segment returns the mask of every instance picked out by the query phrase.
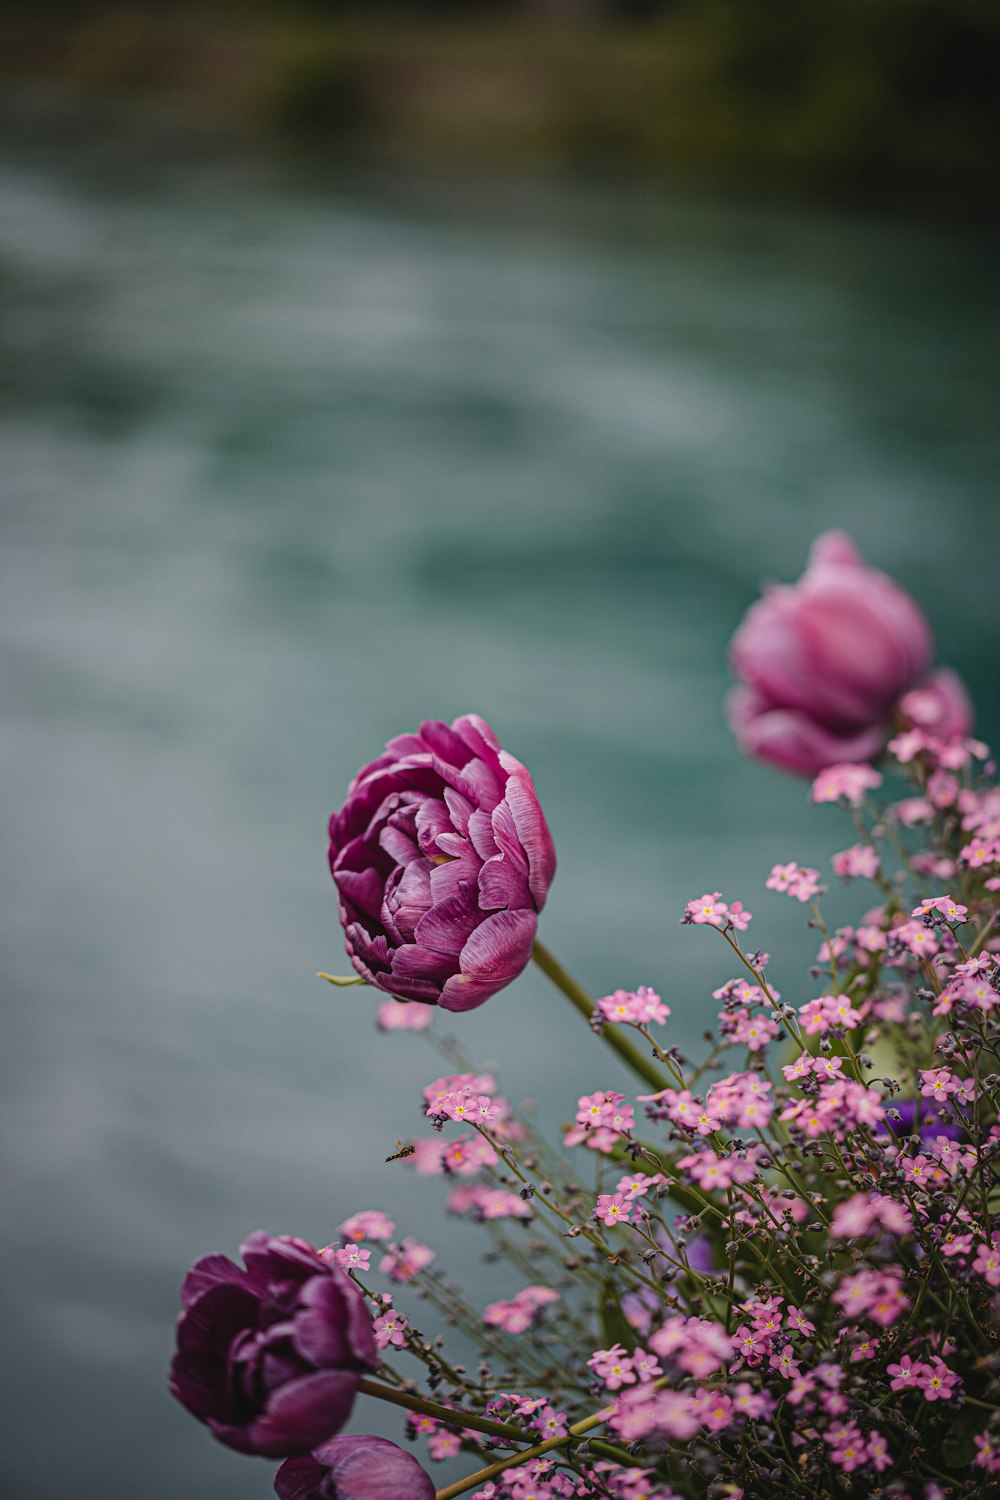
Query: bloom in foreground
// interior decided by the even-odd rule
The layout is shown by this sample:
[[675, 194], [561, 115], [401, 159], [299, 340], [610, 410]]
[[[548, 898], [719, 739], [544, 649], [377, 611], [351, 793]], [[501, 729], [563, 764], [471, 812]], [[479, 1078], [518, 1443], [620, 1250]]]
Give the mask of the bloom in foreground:
[[793, 585], [774, 585], [750, 608], [732, 639], [731, 664], [740, 684], [729, 699], [730, 724], [743, 751], [796, 774], [813, 775], [830, 763], [862, 761], [876, 757], [889, 737], [891, 717], [904, 694], [913, 709], [933, 722], [933, 732], [942, 739], [966, 730], [967, 702], [952, 674], [930, 678], [922, 695], [912, 695], [931, 665], [932, 641], [928, 624], [915, 602], [888, 576], [866, 565], [847, 536], [829, 531], [814, 542], [805, 574]]
[[280, 1500], [405, 1500], [433, 1500], [435, 1490], [431, 1479], [415, 1458], [387, 1439], [367, 1434], [353, 1434], [335, 1437], [318, 1447], [309, 1456], [289, 1458], [278, 1470], [273, 1483]]
[[383, 755], [357, 774], [342, 808], [331, 817], [329, 855], [349, 957], [355, 969], [368, 983], [393, 996], [462, 1011], [475, 1008], [513, 980], [527, 963], [556, 862], [552, 840], [528, 770], [500, 746], [489, 726], [477, 715], [465, 715], [448, 724], [427, 720], [417, 732], [390, 740]]
[[176, 1351], [169, 1377], [171, 1393], [224, 1444], [240, 1451], [274, 1457], [305, 1453], [338, 1432], [348, 1419], [362, 1374], [377, 1367], [377, 1356], [370, 1318], [362, 1297], [349, 1278], [303, 1240], [256, 1231], [241, 1246], [245, 1270], [223, 1255], [209, 1255], [195, 1263], [182, 1284]]

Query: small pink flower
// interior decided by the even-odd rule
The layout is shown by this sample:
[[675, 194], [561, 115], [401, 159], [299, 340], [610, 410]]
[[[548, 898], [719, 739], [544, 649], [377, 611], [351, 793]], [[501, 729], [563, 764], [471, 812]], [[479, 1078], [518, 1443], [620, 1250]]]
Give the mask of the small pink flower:
[[877, 1429], [873, 1429], [868, 1433], [867, 1444], [867, 1453], [869, 1460], [878, 1473], [892, 1466], [893, 1459], [890, 1453], [886, 1439]]
[[845, 879], [858, 878], [874, 879], [879, 871], [879, 856], [874, 848], [865, 844], [857, 844], [832, 856], [832, 868], [837, 876]]
[[971, 1269], [983, 1277], [991, 1287], [1000, 1287], [1000, 1249], [995, 1245], [988, 1246], [984, 1243], [978, 1246], [975, 1260]]
[[685, 910], [689, 921], [696, 925], [708, 924], [721, 928], [725, 926], [728, 908], [721, 898], [721, 892], [718, 891], [687, 903]]
[[618, 1183], [615, 1190], [616, 1194], [624, 1194], [628, 1200], [635, 1200], [646, 1195], [651, 1189], [664, 1181], [662, 1174], [656, 1174], [650, 1177], [640, 1171], [621, 1178]]
[[717, 1432], [724, 1430], [732, 1420], [733, 1403], [730, 1397], [723, 1392], [712, 1388], [702, 1388], [697, 1391], [694, 1409], [708, 1431]]
[[603, 1017], [610, 1022], [629, 1025], [664, 1024], [671, 1013], [669, 1008], [651, 988], [641, 985], [637, 991], [631, 992], [619, 989], [597, 1001], [597, 1007]]
[[890, 813], [894, 820], [906, 827], [912, 827], [922, 823], [929, 823], [933, 817], [933, 809], [931, 805], [924, 797], [911, 797], [895, 803], [890, 809]]
[[333, 1261], [340, 1269], [347, 1270], [354, 1269], [364, 1271], [369, 1269], [371, 1253], [369, 1249], [359, 1247], [355, 1242], [346, 1246], [335, 1249], [333, 1255]]
[[787, 1319], [789, 1327], [799, 1332], [807, 1338], [815, 1332], [815, 1326], [797, 1307], [791, 1306], [787, 1309]]
[[693, 1123], [696, 1131], [699, 1135], [706, 1136], [712, 1134], [720, 1128], [721, 1122], [709, 1109], [704, 1108], [695, 1115]]
[[640, 1382], [650, 1381], [662, 1374], [662, 1367], [654, 1355], [638, 1346], [632, 1353], [633, 1367]]
[[634, 1385], [637, 1379], [631, 1359], [626, 1353], [623, 1347], [616, 1343], [609, 1349], [595, 1351], [587, 1361], [588, 1366], [592, 1369], [597, 1377], [603, 1381], [609, 1390], [618, 1390], [624, 1385]]
[[[692, 1180], [705, 1190], [724, 1189], [732, 1185], [743, 1174], [747, 1167], [747, 1163], [741, 1163], [735, 1155], [722, 1159], [711, 1150], [705, 1150], [682, 1158], [678, 1163], [679, 1169], [688, 1173]], [[748, 1175], [748, 1179], [754, 1175], [754, 1170], [751, 1166]]]
[[795, 1351], [791, 1344], [787, 1344], [777, 1353], [772, 1353], [769, 1360], [769, 1367], [780, 1375], [790, 1378], [799, 1372], [799, 1364], [795, 1358]]
[[632, 1211], [632, 1202], [620, 1193], [598, 1195], [594, 1216], [602, 1221], [608, 1226], [613, 1226], [619, 1223], [627, 1223], [631, 1221]]
[[496, 1087], [496, 1082], [492, 1075], [484, 1074], [465, 1073], [445, 1076], [435, 1080], [424, 1088], [422, 1092], [426, 1108], [425, 1113], [432, 1118], [441, 1113], [440, 1103], [449, 1096], [461, 1093], [472, 1094], [487, 1093], [492, 1094]]
[[767, 888], [782, 892], [804, 903], [812, 899], [820, 889], [820, 872], [811, 868], [801, 867], [794, 861], [784, 865], [776, 864], [772, 869], [765, 884]]
[[390, 1246], [388, 1253], [380, 1260], [378, 1270], [398, 1282], [407, 1282], [413, 1280], [415, 1276], [435, 1259], [435, 1253], [430, 1248], [413, 1238], [405, 1238], [399, 1246]]
[[470, 1093], [464, 1089], [444, 1096], [438, 1103], [438, 1111], [459, 1124], [474, 1119], [476, 1107]]
[[811, 799], [814, 803], [834, 802], [843, 797], [852, 806], [860, 806], [866, 792], [881, 785], [882, 777], [872, 766], [862, 763], [839, 763], [826, 768], [817, 775], [812, 784]]
[[812, 1072], [814, 1060], [809, 1053], [804, 1053], [793, 1063], [782, 1066], [782, 1073], [788, 1082], [795, 1082], [800, 1078], [808, 1076]]
[[968, 914], [967, 907], [957, 902], [949, 895], [925, 899], [911, 914], [912, 918], [916, 919], [937, 913], [948, 922], [960, 925], [966, 922]]
[[376, 1343], [381, 1350], [389, 1346], [402, 1347], [406, 1341], [405, 1331], [408, 1325], [408, 1319], [394, 1309], [390, 1309], [374, 1320], [373, 1330]]
[[928, 1170], [929, 1164], [928, 1158], [922, 1154], [903, 1160], [902, 1167], [903, 1175], [907, 1182], [916, 1187], [925, 1187], [932, 1179], [932, 1172]]
[[737, 900], [730, 903], [728, 909], [729, 919], [733, 927], [739, 931], [746, 931], [752, 919], [752, 913], [743, 906], [742, 902]]
[[340, 1225], [338, 1231], [344, 1239], [356, 1242], [366, 1239], [374, 1241], [387, 1241], [391, 1239], [396, 1227], [393, 1221], [385, 1214], [379, 1211], [362, 1211], [351, 1216]]
[[531, 1308], [516, 1300], [500, 1300], [488, 1305], [483, 1311], [483, 1322], [489, 1326], [499, 1327], [512, 1334], [521, 1334], [531, 1326], [533, 1319], [533, 1312]]
[[939, 1102], [946, 1100], [950, 1095], [958, 1092], [961, 1086], [961, 1082], [953, 1077], [949, 1070], [945, 1069], [921, 1070], [922, 1087], [920, 1091], [922, 1096], [932, 1098]]
[[460, 1435], [445, 1428], [440, 1428], [428, 1437], [428, 1452], [431, 1459], [438, 1461], [457, 1456], [461, 1451], [461, 1440]]
[[430, 1005], [419, 1002], [410, 1002], [390, 999], [378, 1005], [377, 1016], [377, 1028], [382, 1031], [410, 1030], [421, 1031], [431, 1025], [433, 1018], [433, 1010]]
[[972, 841], [961, 849], [960, 856], [962, 862], [974, 869], [995, 863], [1000, 859], [1000, 840], [988, 838], [981, 838]]
[[911, 919], [891, 929], [889, 936], [896, 949], [905, 949], [919, 958], [926, 959], [935, 955], [940, 949], [940, 941], [933, 931], [923, 923]]
[[977, 1451], [974, 1463], [991, 1474], [1000, 1473], [1000, 1442], [988, 1432], [975, 1435], [974, 1440]]
[[568, 1431], [568, 1417], [565, 1411], [557, 1411], [550, 1405], [546, 1404], [542, 1406], [534, 1416], [530, 1424], [532, 1428], [540, 1434], [543, 1440], [565, 1436]]
[[866, 1462], [867, 1456], [865, 1445], [859, 1429], [855, 1424], [848, 1424], [842, 1430], [838, 1441], [831, 1447], [830, 1460], [849, 1474]]
[[949, 1369], [941, 1359], [935, 1356], [929, 1366], [923, 1365], [919, 1382], [920, 1388], [928, 1402], [951, 1399], [957, 1386], [961, 1384], [960, 1377]]

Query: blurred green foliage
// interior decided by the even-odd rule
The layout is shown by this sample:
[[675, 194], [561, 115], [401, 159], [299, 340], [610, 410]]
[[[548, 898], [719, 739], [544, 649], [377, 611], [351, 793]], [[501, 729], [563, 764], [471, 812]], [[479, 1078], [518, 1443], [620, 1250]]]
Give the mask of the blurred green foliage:
[[640, 170], [678, 167], [720, 181], [915, 207], [932, 215], [996, 217], [1000, 124], [1000, 7], [992, 0], [630, 0], [504, 4], [339, 4], [329, 0], [153, 6], [50, 0], [50, 4], [8, 8], [0, 22], [1, 67], [10, 82], [55, 81], [101, 99], [167, 99], [194, 122], [288, 134], [327, 151], [338, 146], [402, 159]]

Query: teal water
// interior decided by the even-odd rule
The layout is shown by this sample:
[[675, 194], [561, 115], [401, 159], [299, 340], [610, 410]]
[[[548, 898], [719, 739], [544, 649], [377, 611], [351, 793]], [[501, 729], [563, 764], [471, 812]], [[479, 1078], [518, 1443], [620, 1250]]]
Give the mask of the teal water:
[[[333, 994], [312, 975], [345, 967], [324, 856], [325, 822], [355, 768], [419, 718], [479, 710], [534, 772], [561, 857], [542, 935], [595, 992], [649, 981], [674, 1007], [674, 1035], [693, 1046], [729, 967], [709, 934], [676, 925], [683, 900], [717, 887], [749, 904], [786, 996], [804, 990], [812, 943], [797, 908], [760, 888], [776, 858], [819, 864], [852, 838], [835, 811], [809, 812], [802, 785], [739, 759], [722, 720], [726, 640], [763, 577], [794, 577], [816, 532], [838, 524], [917, 595], [980, 704], [980, 732], [998, 742], [996, 550], [998, 299], [990, 246], [946, 233], [723, 203], [545, 184], [363, 181], [326, 185], [280, 164], [151, 148], [148, 142], [32, 146], [23, 135], [0, 150], [0, 650], [5, 888], [0, 908], [3, 1056], [5, 1492], [34, 1500], [65, 1491], [110, 1500], [225, 1500], [269, 1493], [269, 1469], [220, 1450], [164, 1393], [178, 1282], [190, 1260], [259, 1226], [326, 1241], [348, 1211], [378, 1206], [439, 1249], [481, 1303], [509, 1287], [475, 1260], [478, 1235], [439, 1218], [440, 1190], [382, 1159], [418, 1126], [417, 1090], [441, 1069], [416, 1037], [376, 1038], [365, 993]], [[569, 1117], [578, 1093], [623, 1079], [558, 996], [533, 974], [455, 1026], [467, 1048], [555, 1121]]]

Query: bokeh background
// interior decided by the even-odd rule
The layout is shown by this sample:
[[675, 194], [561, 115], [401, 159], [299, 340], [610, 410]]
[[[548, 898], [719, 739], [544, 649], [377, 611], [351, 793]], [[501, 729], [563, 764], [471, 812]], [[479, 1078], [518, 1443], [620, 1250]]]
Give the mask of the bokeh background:
[[[740, 760], [723, 722], [727, 640], [762, 579], [795, 577], [816, 532], [837, 525], [917, 596], [977, 701], [979, 732], [996, 744], [998, 391], [996, 10], [964, 0], [583, 4], [11, 6], [0, 22], [0, 592], [3, 1076], [3, 1493], [38, 1500], [69, 1491], [85, 1500], [226, 1500], [270, 1494], [270, 1467], [219, 1450], [164, 1390], [178, 1283], [190, 1260], [259, 1226], [327, 1241], [349, 1211], [377, 1206], [436, 1248], [481, 1304], [517, 1284], [479, 1261], [480, 1233], [441, 1218], [442, 1188], [382, 1159], [418, 1127], [418, 1087], [441, 1070], [418, 1036], [376, 1037], [370, 996], [320, 985], [315, 970], [345, 968], [325, 854], [325, 823], [356, 767], [421, 718], [479, 710], [534, 772], [561, 858], [542, 935], [594, 992], [651, 982], [673, 1006], [673, 1036], [693, 1047], [730, 968], [711, 935], [677, 926], [683, 901], [717, 887], [751, 905], [783, 991], [799, 996], [814, 945], [798, 907], [761, 889], [775, 859], [820, 864], [852, 837], [836, 810], [809, 811], [803, 784]], [[626, 1081], [557, 993], [530, 972], [483, 1009], [444, 1026], [553, 1123], [569, 1117], [579, 1092]], [[397, 1436], [400, 1424], [365, 1405], [355, 1425]], [[833, 895], [835, 919], [858, 898]]]

